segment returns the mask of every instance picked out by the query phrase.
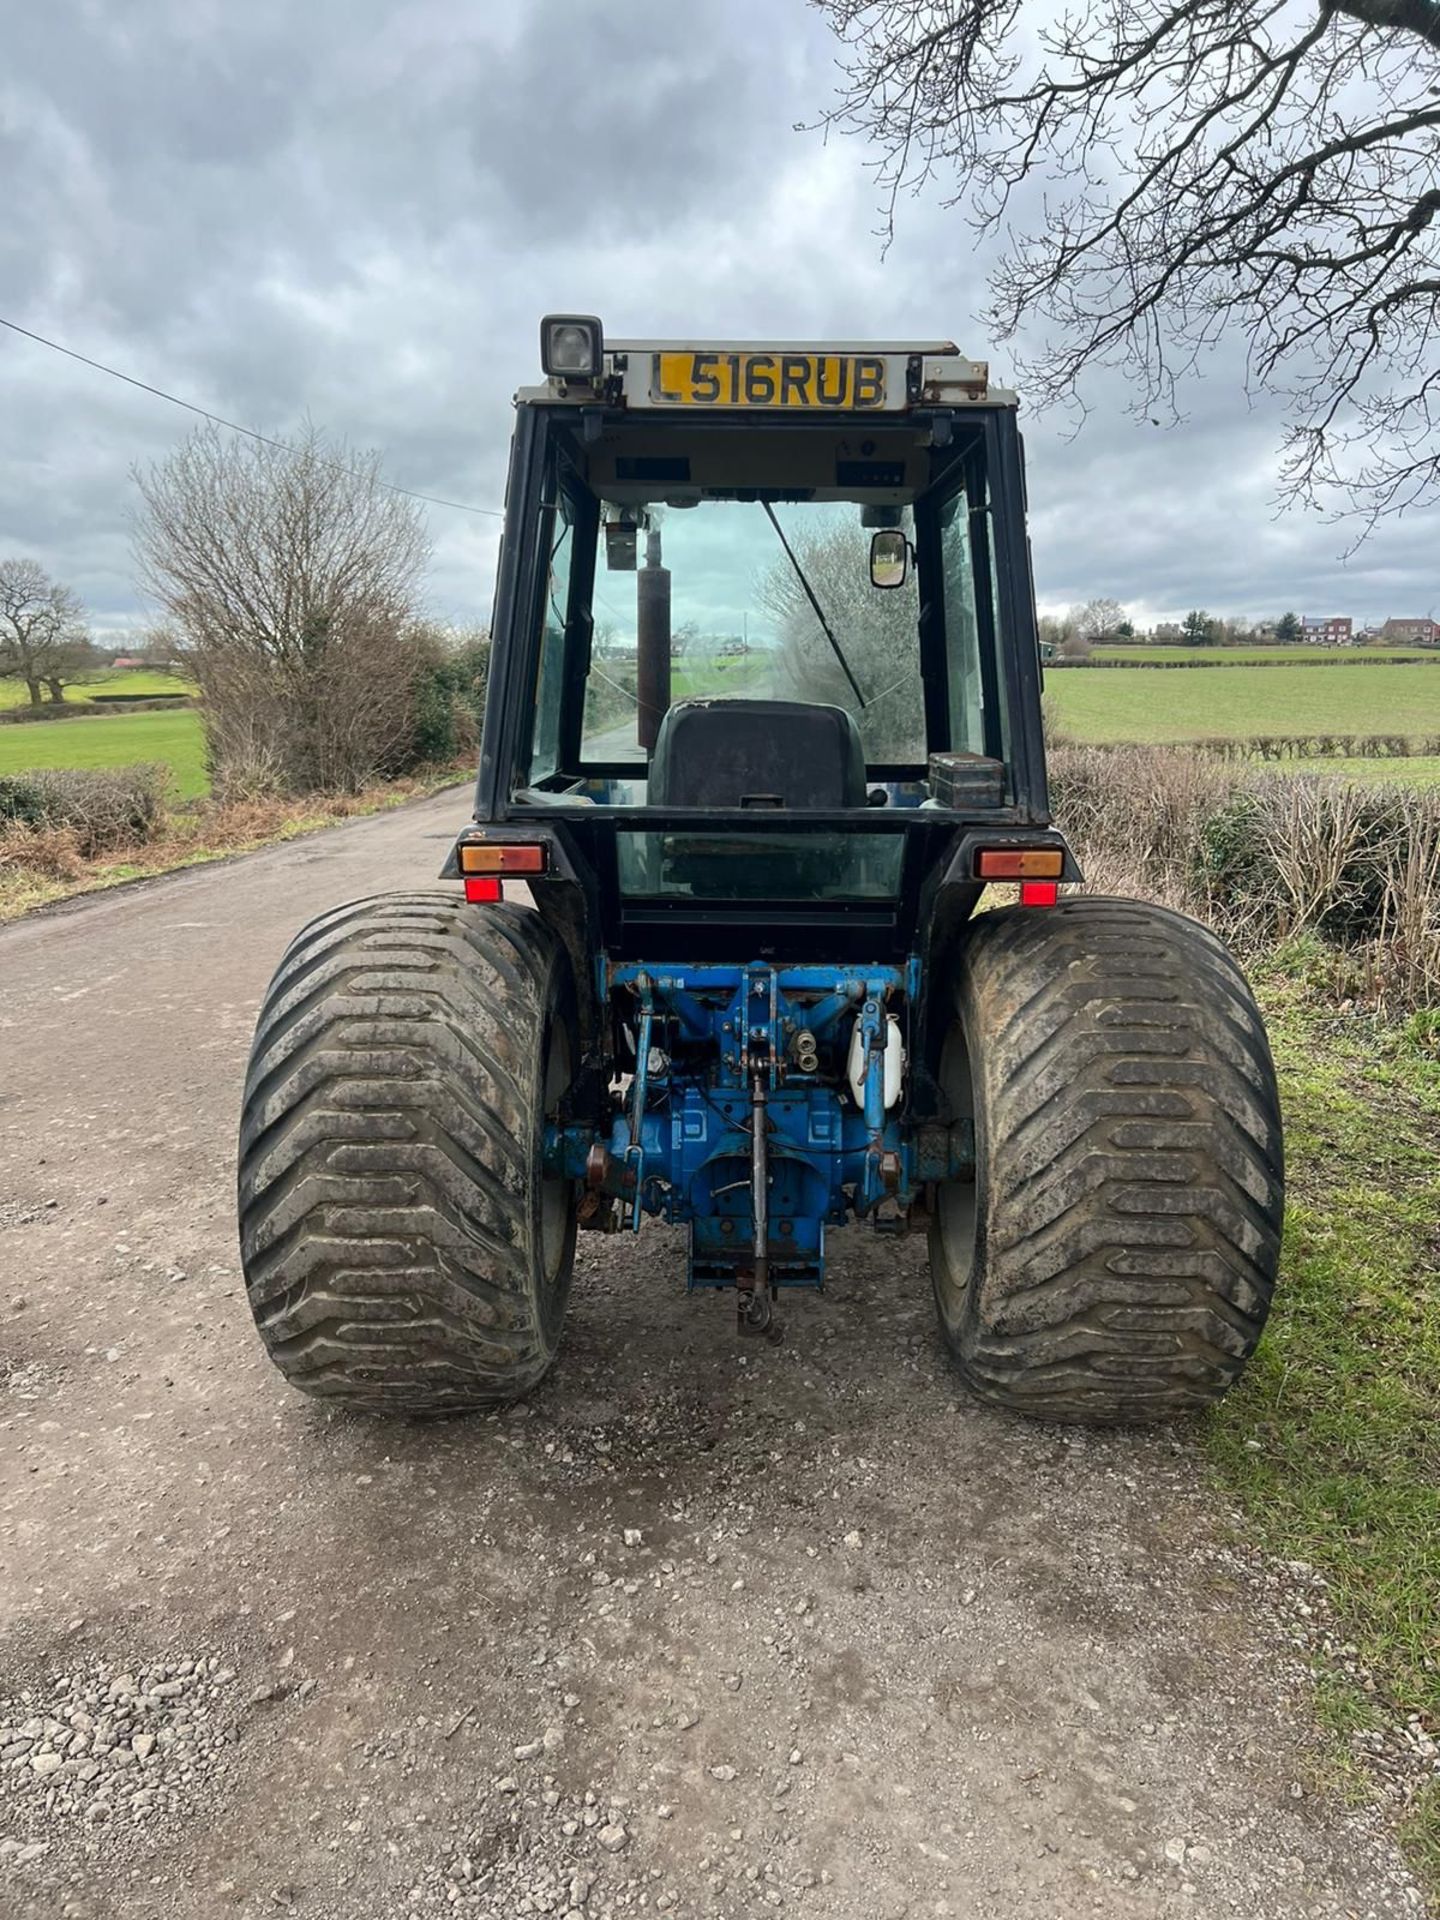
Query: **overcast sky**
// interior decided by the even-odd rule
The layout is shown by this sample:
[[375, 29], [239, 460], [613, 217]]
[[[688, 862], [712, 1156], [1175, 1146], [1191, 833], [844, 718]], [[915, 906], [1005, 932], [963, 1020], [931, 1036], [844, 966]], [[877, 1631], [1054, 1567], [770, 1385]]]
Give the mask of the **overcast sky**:
[[[53, 0], [8, 8], [0, 83], [0, 315], [256, 429], [282, 435], [304, 416], [382, 453], [393, 482], [487, 508], [501, 505], [511, 392], [537, 377], [537, 320], [544, 310], [597, 311], [613, 336], [952, 337], [1004, 378], [1007, 358], [978, 329], [984, 270], [966, 227], [933, 197], [902, 206], [898, 241], [883, 258], [863, 148], [793, 131], [831, 98], [834, 42], [804, 0], [514, 0], [504, 8], [435, 0]], [[1238, 356], [1215, 355], [1179, 429], [1136, 426], [1100, 385], [1078, 438], [1059, 420], [1026, 418], [1038, 591], [1043, 608], [1114, 594], [1143, 621], [1201, 606], [1235, 613], [1349, 613], [1361, 619], [1440, 611], [1440, 523], [1434, 513], [1391, 524], [1346, 563], [1347, 531], [1272, 508], [1279, 411], [1249, 408], [1234, 370]], [[30, 554], [81, 592], [100, 630], [142, 621], [130, 556], [131, 465], [161, 458], [195, 423], [179, 410], [0, 330], [0, 556]], [[430, 507], [432, 612], [460, 622], [489, 618], [497, 520]]]

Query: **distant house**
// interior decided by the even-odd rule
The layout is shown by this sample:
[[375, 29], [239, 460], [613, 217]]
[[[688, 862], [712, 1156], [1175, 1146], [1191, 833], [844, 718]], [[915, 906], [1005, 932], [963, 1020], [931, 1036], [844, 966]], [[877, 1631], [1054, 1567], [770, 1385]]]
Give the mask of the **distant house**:
[[133, 670], [144, 669], [148, 664], [143, 658], [127, 655], [118, 655], [111, 661], [112, 670]]
[[1380, 631], [1379, 638], [1382, 644], [1393, 645], [1440, 645], [1440, 622], [1427, 618], [1388, 618]]
[[1301, 624], [1303, 636], [1306, 641], [1328, 644], [1351, 644], [1353, 639], [1353, 620], [1349, 617], [1336, 617], [1322, 618], [1303, 616]]

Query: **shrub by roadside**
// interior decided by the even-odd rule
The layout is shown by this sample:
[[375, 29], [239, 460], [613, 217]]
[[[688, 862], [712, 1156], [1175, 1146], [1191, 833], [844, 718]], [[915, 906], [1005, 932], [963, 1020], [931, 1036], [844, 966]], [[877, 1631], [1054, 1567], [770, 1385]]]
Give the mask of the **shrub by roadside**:
[[71, 896], [251, 850], [360, 815], [384, 810], [469, 778], [473, 764], [468, 760], [346, 794], [203, 801], [183, 811], [167, 812], [162, 804], [168, 769], [151, 767], [37, 773], [0, 779], [0, 922]]
[[415, 764], [444, 764], [477, 756], [490, 666], [490, 641], [487, 633], [478, 630], [452, 639], [436, 629], [426, 634], [427, 661], [417, 682], [411, 751]]
[[109, 769], [43, 769], [0, 777], [0, 860], [64, 871], [70, 865], [151, 841], [163, 828], [166, 816], [165, 795], [170, 770], [156, 763]]
[[1312, 939], [1335, 994], [1398, 1012], [1440, 1004], [1440, 793], [1321, 777], [1287, 778], [1183, 748], [1145, 747], [1119, 749], [1062, 745], [1050, 750], [1051, 785], [1056, 817], [1073, 839], [1092, 888], [1154, 897], [1208, 921], [1241, 951], [1252, 952], [1302, 937]]

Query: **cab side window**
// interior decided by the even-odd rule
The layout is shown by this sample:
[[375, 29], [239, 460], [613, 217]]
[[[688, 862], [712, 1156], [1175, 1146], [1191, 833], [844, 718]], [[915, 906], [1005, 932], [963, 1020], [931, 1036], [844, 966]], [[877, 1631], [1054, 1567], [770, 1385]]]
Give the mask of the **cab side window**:
[[561, 714], [564, 689], [568, 602], [575, 541], [572, 507], [563, 489], [550, 522], [548, 565], [542, 600], [542, 630], [536, 691], [534, 741], [529, 774], [529, 784], [535, 784], [555, 774], [559, 770], [561, 750]]
[[985, 721], [976, 597], [976, 573], [970, 535], [971, 521], [968, 496], [963, 488], [956, 491], [940, 508], [942, 586], [946, 640], [949, 738], [951, 751], [985, 752]]

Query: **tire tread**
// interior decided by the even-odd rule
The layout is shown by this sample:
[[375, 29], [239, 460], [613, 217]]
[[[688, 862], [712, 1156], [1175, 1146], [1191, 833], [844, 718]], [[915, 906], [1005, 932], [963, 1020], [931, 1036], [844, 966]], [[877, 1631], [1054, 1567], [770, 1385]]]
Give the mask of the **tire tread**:
[[1211, 1404], [1235, 1381], [1258, 1341], [1273, 1295], [1283, 1217], [1283, 1140], [1274, 1072], [1262, 1018], [1235, 961], [1213, 934], [1186, 917], [1145, 903], [1081, 896], [1044, 911], [1006, 909], [975, 922], [959, 968], [960, 1009], [972, 1061], [983, 1184], [975, 1263], [960, 1312], [938, 1233], [931, 1243], [943, 1327], [967, 1380], [984, 1399], [1053, 1420], [1110, 1423], [1164, 1418]]
[[[477, 911], [446, 893], [415, 891], [353, 902], [323, 914], [296, 935], [276, 970], [258, 1019], [242, 1108], [239, 1177], [242, 1263], [256, 1323], [271, 1358], [290, 1383], [329, 1402], [376, 1414], [436, 1414], [507, 1402], [534, 1384], [552, 1361], [557, 1327], [547, 1325], [538, 1295], [538, 1163], [531, 1148], [537, 1124], [545, 1021], [566, 961], [540, 916], [504, 904]], [[567, 1242], [559, 1285], [567, 1285], [573, 1238]]]

